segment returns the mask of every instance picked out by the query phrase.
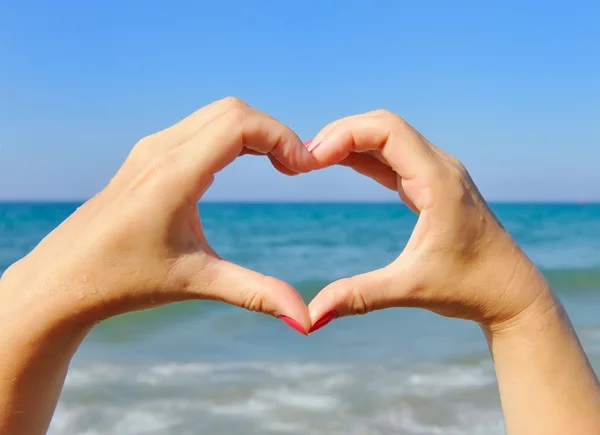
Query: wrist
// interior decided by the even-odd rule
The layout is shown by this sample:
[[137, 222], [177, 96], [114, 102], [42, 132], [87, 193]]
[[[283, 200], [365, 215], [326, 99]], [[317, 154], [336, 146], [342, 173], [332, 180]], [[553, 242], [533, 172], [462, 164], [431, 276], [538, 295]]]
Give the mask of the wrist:
[[81, 316], [75, 313], [69, 313], [69, 309], [63, 305], [45, 289], [37, 283], [30, 265], [20, 263], [5, 273], [0, 280], [0, 387], [0, 433], [14, 433], [41, 434], [46, 432], [57, 402], [71, 360], [92, 325]]
[[508, 433], [562, 434], [567, 433], [588, 434], [597, 433], [600, 426], [598, 411], [600, 404], [600, 392], [597, 379], [569, 318], [563, 306], [551, 290], [540, 272], [534, 268], [528, 279], [521, 282], [521, 287], [516, 286], [514, 290], [534, 291], [537, 297], [516, 315], [504, 322], [482, 325], [494, 363]]
[[484, 329], [496, 333], [501, 333], [523, 323], [530, 322], [532, 318], [539, 316], [556, 305], [558, 301], [543, 274], [510, 236], [506, 234], [500, 241], [494, 243], [481, 269], [480, 275], [479, 288], [487, 291], [489, 298], [486, 305], [487, 314], [477, 321]]
[[479, 324], [489, 340], [498, 340], [519, 342], [532, 340], [532, 335], [537, 335], [548, 329], [551, 325], [569, 320], [562, 305], [550, 287], [542, 273], [533, 264], [526, 256], [520, 263], [514, 274], [510, 284], [505, 293], [511, 307], [509, 316], [501, 317], [491, 322]]
[[96, 322], [84, 307], [82, 303], [72, 297], [71, 291], [62, 291], [53, 287], [51, 278], [41, 279], [34, 273], [35, 267], [26, 263], [24, 259], [8, 268], [0, 280], [0, 323], [5, 333], [17, 335], [21, 337], [28, 335], [39, 337], [53, 338], [57, 333], [66, 338], [70, 337], [74, 339], [83, 338]]

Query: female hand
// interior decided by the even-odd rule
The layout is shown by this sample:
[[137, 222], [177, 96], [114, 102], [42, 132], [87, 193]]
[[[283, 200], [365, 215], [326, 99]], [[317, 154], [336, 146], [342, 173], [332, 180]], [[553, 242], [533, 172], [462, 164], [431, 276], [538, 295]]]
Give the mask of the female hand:
[[307, 146], [320, 165], [331, 165], [339, 162], [373, 178], [384, 186], [396, 190], [407, 205], [418, 214], [418, 221], [408, 243], [400, 255], [392, 264], [379, 270], [338, 281], [323, 289], [311, 303], [309, 307], [315, 330], [336, 317], [364, 313], [390, 307], [423, 307], [446, 316], [468, 319], [487, 325], [499, 325], [514, 318], [534, 304], [546, 306], [552, 301], [551, 293], [543, 286], [529, 286], [531, 282], [544, 279], [496, 218], [480, 194], [463, 165], [457, 160], [433, 145], [397, 115], [384, 111], [376, 111], [339, 120], [324, 128]]
[[314, 332], [338, 316], [358, 314], [389, 307], [423, 307], [446, 316], [468, 319], [478, 322], [485, 333], [495, 366], [508, 434], [572, 434], [590, 435], [600, 433], [600, 385], [566, 313], [539, 271], [508, 234], [489, 208], [461, 163], [433, 145], [398, 116], [385, 111], [379, 111], [340, 120], [327, 127], [307, 146], [320, 165], [342, 163], [397, 191], [404, 202], [418, 214], [418, 221], [406, 247], [395, 261], [382, 269], [335, 282], [321, 291], [309, 305]]
[[93, 323], [117, 314], [187, 299], [214, 299], [283, 318], [295, 320], [300, 331], [308, 330], [310, 322], [306, 306], [297, 292], [288, 284], [230, 263], [220, 258], [206, 241], [198, 213], [197, 202], [213, 181], [215, 174], [241, 154], [267, 154], [279, 170], [288, 174], [308, 171], [314, 168], [314, 160], [294, 133], [284, 125], [234, 98], [227, 98], [205, 107], [174, 126], [145, 138], [138, 143], [121, 169], [104, 190], [78, 210], [39, 244], [32, 253], [9, 269], [3, 278], [5, 301], [10, 291], [10, 311], [19, 312], [18, 306], [25, 307], [22, 311], [37, 316], [38, 311], [32, 308], [43, 305], [45, 314], [70, 322]]
[[174, 126], [140, 141], [121, 169], [102, 192], [83, 206], [47, 237], [27, 256], [6, 271], [0, 283], [0, 433], [44, 434], [54, 411], [71, 358], [86, 335], [95, 323], [117, 314], [187, 299], [214, 299], [279, 317], [303, 334], [309, 329], [310, 320], [306, 306], [297, 292], [285, 283], [222, 260], [207, 243], [199, 217], [197, 203], [212, 182], [215, 174], [242, 153], [268, 154], [277, 169], [289, 175], [314, 169], [315, 162], [296, 135], [287, 127], [236, 99], [228, 98], [205, 107]]

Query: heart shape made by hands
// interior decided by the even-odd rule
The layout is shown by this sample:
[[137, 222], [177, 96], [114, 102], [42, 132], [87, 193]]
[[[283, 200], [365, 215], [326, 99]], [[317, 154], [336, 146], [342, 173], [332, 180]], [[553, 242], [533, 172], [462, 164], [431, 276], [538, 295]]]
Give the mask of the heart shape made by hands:
[[[360, 314], [391, 307], [421, 307], [445, 316], [474, 320], [481, 323], [509, 319], [519, 307], [529, 306], [537, 295], [529, 292], [517, 292], [507, 305], [506, 289], [515, 275], [527, 274], [534, 266], [502, 226], [481, 195], [465, 168], [457, 159], [435, 146], [397, 115], [383, 110], [338, 120], [324, 128], [315, 138], [305, 143], [306, 148], [321, 168], [337, 165], [347, 166], [398, 193], [403, 202], [418, 215], [418, 220], [406, 245], [395, 261], [383, 268], [333, 282], [320, 291], [307, 307], [310, 318], [309, 325], [290, 316], [279, 316], [284, 322], [304, 335], [319, 330], [338, 317]], [[294, 175], [294, 168], [282, 167], [282, 162], [271, 158], [278, 170]]]

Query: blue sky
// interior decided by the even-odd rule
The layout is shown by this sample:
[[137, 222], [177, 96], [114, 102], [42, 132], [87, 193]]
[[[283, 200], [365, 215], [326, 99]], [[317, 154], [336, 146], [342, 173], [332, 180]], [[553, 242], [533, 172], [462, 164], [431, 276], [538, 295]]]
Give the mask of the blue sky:
[[[600, 7], [597, 2], [512, 1], [494, 2], [468, 1], [306, 1], [300, 2], [250, 1], [98, 1], [0, 1], [0, 199], [85, 199], [103, 187], [139, 138], [168, 126], [203, 105], [227, 95], [236, 95], [287, 123], [306, 139], [335, 118], [384, 107], [402, 115], [435, 143], [465, 161], [486, 197], [492, 200], [600, 200]], [[223, 200], [386, 200], [396, 196], [342, 167], [287, 179], [272, 170], [266, 159], [245, 157], [221, 173], [206, 197]]]

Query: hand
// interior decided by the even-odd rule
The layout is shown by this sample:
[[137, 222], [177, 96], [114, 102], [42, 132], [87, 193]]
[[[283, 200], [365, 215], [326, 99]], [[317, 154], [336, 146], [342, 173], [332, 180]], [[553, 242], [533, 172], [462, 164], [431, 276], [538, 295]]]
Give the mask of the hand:
[[287, 284], [225, 261], [218, 256], [206, 240], [198, 213], [197, 202], [213, 181], [215, 174], [241, 154], [267, 154], [280, 171], [290, 174], [312, 170], [315, 162], [296, 135], [281, 123], [233, 98], [228, 98], [205, 107], [174, 126], [141, 140], [117, 174], [103, 191], [83, 206], [39, 244], [33, 252], [8, 270], [2, 280], [5, 289], [11, 289], [10, 302], [3, 305], [16, 313], [30, 313], [33, 318], [43, 311], [70, 322], [94, 323], [117, 314], [189, 299], [214, 299], [283, 318], [302, 332], [309, 329], [310, 321], [306, 306], [297, 292]]
[[313, 325], [311, 333], [337, 317], [364, 313], [390, 307], [422, 307], [446, 316], [468, 319], [490, 326], [504, 324], [534, 305], [552, 304], [553, 298], [546, 286], [526, 286], [529, 280], [543, 280], [539, 272], [502, 226], [482, 197], [467, 171], [461, 163], [432, 144], [398, 116], [386, 111], [378, 111], [339, 120], [324, 128], [307, 146], [321, 167], [340, 163], [374, 179], [384, 186], [398, 191], [401, 198], [419, 217], [412, 235], [400, 256], [390, 265], [379, 270], [334, 282], [322, 290], [309, 305]]

